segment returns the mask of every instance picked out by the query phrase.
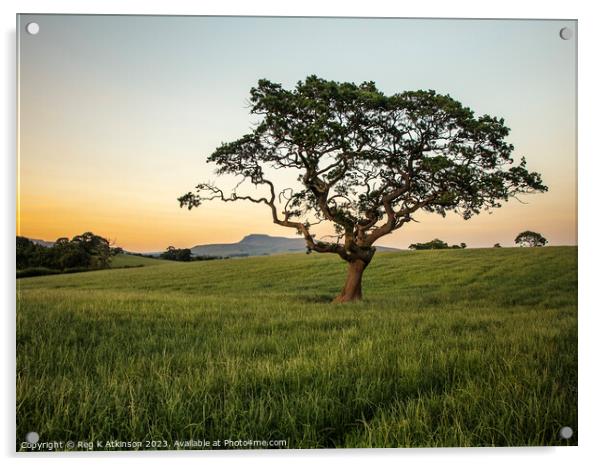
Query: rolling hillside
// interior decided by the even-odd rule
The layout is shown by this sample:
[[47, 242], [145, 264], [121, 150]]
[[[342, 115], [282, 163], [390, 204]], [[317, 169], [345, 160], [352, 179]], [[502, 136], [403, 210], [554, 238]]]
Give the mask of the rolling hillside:
[[[354, 447], [577, 445], [577, 248], [571, 247], [421, 251], [377, 254], [364, 277], [364, 302], [341, 305], [329, 303], [344, 282], [345, 264], [332, 255], [296, 254], [252, 258], [242, 261], [206, 261], [18, 279], [17, 340], [17, 440], [34, 427], [42, 440], [117, 439], [148, 440], [165, 439], [173, 449], [175, 439], [249, 439], [284, 440], [287, 448]], [[576, 433], [570, 440], [560, 440], [557, 430], [571, 425]]]

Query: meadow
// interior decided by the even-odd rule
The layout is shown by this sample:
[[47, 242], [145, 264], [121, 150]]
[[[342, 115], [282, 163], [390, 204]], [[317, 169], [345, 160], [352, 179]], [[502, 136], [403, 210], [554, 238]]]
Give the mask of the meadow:
[[[377, 254], [364, 276], [364, 302], [340, 305], [330, 304], [345, 280], [346, 264], [335, 256], [299, 254], [190, 263], [156, 262], [152, 266], [18, 279], [17, 284], [17, 451], [28, 431], [38, 431], [41, 441], [141, 441], [135, 448], [186, 448], [177, 442], [192, 440], [222, 441], [203, 448], [224, 448], [224, 439], [277, 441], [271, 445], [289, 448], [577, 445], [577, 247], [547, 247], [424, 251]], [[576, 433], [569, 441], [558, 438], [562, 426], [571, 426]]]
[[169, 262], [158, 258], [152, 258], [141, 256], [126, 254], [118, 254], [112, 258], [111, 263], [111, 268], [145, 267], [159, 265], [163, 265]]

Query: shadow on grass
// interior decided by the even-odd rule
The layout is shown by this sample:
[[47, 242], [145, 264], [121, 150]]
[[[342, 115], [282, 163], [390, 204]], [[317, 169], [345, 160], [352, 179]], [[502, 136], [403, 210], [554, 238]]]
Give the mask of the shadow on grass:
[[294, 300], [298, 300], [299, 302], [308, 303], [331, 303], [336, 295], [333, 294], [321, 294], [317, 295], [298, 295], [294, 297]]

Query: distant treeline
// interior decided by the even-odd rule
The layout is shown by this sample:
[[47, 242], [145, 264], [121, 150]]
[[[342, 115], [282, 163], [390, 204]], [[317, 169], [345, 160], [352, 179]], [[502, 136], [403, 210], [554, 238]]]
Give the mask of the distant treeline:
[[449, 244], [437, 238], [429, 242], [410, 244], [409, 249], [419, 250], [440, 249], [463, 249], [467, 247], [466, 243], [463, 242], [458, 245], [447, 245]]
[[234, 254], [230, 256], [217, 256], [203, 255], [195, 256], [186, 252], [186, 249], [182, 249], [172, 248], [174, 249], [169, 249], [162, 253], [157, 255], [134, 252], [126, 252], [126, 254], [153, 259], [158, 259], [189, 262], [190, 261], [204, 261], [226, 259], [236, 256], [248, 256], [248, 254]]
[[191, 261], [192, 255], [191, 250], [186, 248], [187, 249], [179, 249], [172, 246], [168, 246], [168, 248], [164, 252], [160, 254], [159, 258], [166, 260], [187, 262]]
[[[71, 273], [110, 268], [112, 257], [118, 254], [126, 254], [155, 259], [158, 255], [145, 254], [125, 251], [120, 247], [112, 247], [109, 240], [90, 232], [86, 232], [71, 239], [64, 237], [59, 238], [53, 243], [39, 244], [26, 237], [16, 236], [16, 258], [17, 278], [64, 273]], [[229, 256], [210, 256], [206, 255], [196, 256], [192, 255], [191, 249], [180, 249], [170, 246], [158, 256], [160, 259], [185, 262], [229, 259]], [[248, 254], [242, 253], [231, 256], [248, 256]], [[125, 268], [136, 266], [126, 265]]]
[[[544, 247], [549, 241], [540, 233], [527, 230], [527, 231], [520, 232], [513, 242], [521, 247]], [[451, 245], [437, 238], [429, 242], [410, 244], [409, 249], [419, 250], [438, 249], [463, 249], [467, 247], [466, 243], [461, 243], [458, 245]], [[500, 243], [495, 243], [492, 248], [500, 248], [502, 247]]]
[[109, 268], [112, 256], [120, 252], [122, 248], [112, 248], [108, 240], [91, 232], [87, 232], [80, 235], [74, 236], [71, 240], [65, 237], [58, 238], [52, 246], [48, 247], [37, 244], [25, 237], [17, 236], [16, 241], [16, 265], [18, 277], [40, 275], [51, 273], [58, 273], [77, 272]]
[[191, 250], [187, 248], [181, 249], [170, 246], [164, 252], [159, 255], [160, 259], [175, 261], [180, 261], [184, 262], [197, 261], [215, 260], [222, 259], [228, 259], [229, 257], [203, 255], [199, 256], [193, 256]]

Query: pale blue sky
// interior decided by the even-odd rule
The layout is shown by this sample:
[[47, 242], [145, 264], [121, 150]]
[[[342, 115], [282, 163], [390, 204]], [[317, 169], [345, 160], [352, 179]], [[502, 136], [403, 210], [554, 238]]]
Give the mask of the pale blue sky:
[[[126, 249], [159, 250], [170, 244], [185, 246], [208, 242], [236, 241], [245, 234], [260, 232], [291, 236], [293, 231], [272, 225], [268, 212], [255, 205], [208, 206], [191, 212], [180, 210], [175, 198], [212, 175], [204, 160], [221, 142], [233, 140], [248, 131], [252, 120], [245, 105], [249, 90], [262, 77], [290, 87], [310, 74], [339, 81], [374, 81], [384, 93], [427, 88], [451, 95], [480, 114], [487, 113], [506, 118], [517, 155], [526, 155], [530, 169], [540, 171], [551, 192], [526, 198], [527, 206], [514, 201], [493, 213], [466, 222], [455, 216], [440, 220], [429, 215], [386, 238], [380, 244], [400, 247], [438, 237], [452, 243], [463, 241], [471, 246], [510, 245], [518, 230], [539, 230], [554, 244], [576, 244], [576, 156], [575, 149], [576, 73], [576, 40], [562, 41], [558, 33], [561, 27], [577, 28], [574, 21], [372, 19], [25, 15], [20, 19], [20, 125], [21, 199], [20, 226], [21, 234], [48, 239], [89, 230], [117, 239]], [[31, 20], [40, 23], [40, 34], [30, 37], [23, 29]]]

